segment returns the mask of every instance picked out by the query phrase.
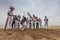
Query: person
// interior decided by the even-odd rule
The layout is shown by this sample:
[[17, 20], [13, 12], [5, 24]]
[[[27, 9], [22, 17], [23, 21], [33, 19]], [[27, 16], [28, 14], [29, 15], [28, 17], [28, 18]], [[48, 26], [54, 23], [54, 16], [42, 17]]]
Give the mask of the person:
[[36, 21], [36, 28], [39, 28], [39, 23], [40, 22]]
[[36, 21], [38, 20], [38, 17], [33, 14], [33, 18], [35, 22]]
[[48, 26], [48, 19], [45, 15], [45, 20], [44, 18], [45, 24], [45, 28], [49, 27]]
[[33, 20], [34, 18], [33, 24], [34, 29], [35, 27], [35, 23], [36, 19], [35, 18], [36, 18], [34, 14], [33, 15]]
[[16, 14], [13, 18], [12, 25], [12, 30], [14, 28], [15, 30], [16, 24], [17, 16]]
[[26, 26], [28, 28], [29, 28], [28, 24], [29, 26], [29, 20], [27, 16], [26, 21], [27, 19]]
[[38, 19], [38, 17], [33, 14], [33, 20], [34, 18], [33, 25], [35, 29], [35, 20], [36, 22], [36, 28], [40, 27], [39, 26]]
[[22, 26], [21, 30], [24, 30], [26, 27], [26, 23], [27, 21], [25, 16], [23, 16], [23, 18], [21, 22]]
[[30, 19], [29, 21], [29, 28], [31, 29], [32, 24]]
[[39, 17], [40, 27], [42, 27], [42, 19], [40, 18]]
[[21, 17], [22, 16], [18, 15], [18, 30], [20, 26], [20, 21]]
[[7, 26], [7, 24], [9, 28], [13, 27], [11, 26], [12, 24], [12, 20], [14, 15], [13, 14], [13, 10], [14, 12], [15, 8], [11, 6], [9, 9], [10, 9], [7, 14], [8, 16], [8, 18], [6, 22], [5, 29], [6, 31]]
[[29, 12], [27, 12], [27, 13], [29, 17], [29, 28], [32, 28], [33, 25], [32, 21], [34, 20], [32, 16], [31, 16]]

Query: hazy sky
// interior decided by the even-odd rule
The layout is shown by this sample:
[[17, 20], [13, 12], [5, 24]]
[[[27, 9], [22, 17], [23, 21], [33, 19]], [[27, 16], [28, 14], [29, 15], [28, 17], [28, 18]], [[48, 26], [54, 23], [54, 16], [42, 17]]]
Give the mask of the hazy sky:
[[[46, 16], [49, 18], [49, 25], [60, 25], [60, 0], [0, 0], [0, 25], [4, 25], [5, 21], [3, 20], [6, 20], [7, 14], [8, 11], [10, 6], [14, 6], [15, 8], [14, 14], [18, 14], [16, 15], [20, 14], [21, 16], [26, 15], [24, 16], [28, 16], [27, 13], [29, 11], [31, 15], [35, 14], [37, 16], [43, 19], [41, 20], [43, 20], [45, 15]], [[44, 21], [43, 22], [44, 24]]]

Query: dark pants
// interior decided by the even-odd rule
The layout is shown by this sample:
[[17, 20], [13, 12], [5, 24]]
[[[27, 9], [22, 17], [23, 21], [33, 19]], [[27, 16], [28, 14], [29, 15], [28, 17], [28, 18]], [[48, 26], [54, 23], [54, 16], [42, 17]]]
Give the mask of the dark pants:
[[33, 22], [33, 28], [35, 28], [35, 22]]
[[32, 25], [30, 21], [29, 26], [29, 28], [31, 28], [31, 24]]
[[16, 20], [12, 21], [12, 30], [14, 26], [15, 29], [15, 21]]
[[39, 23], [37, 21], [36, 26], [36, 28], [39, 28]]

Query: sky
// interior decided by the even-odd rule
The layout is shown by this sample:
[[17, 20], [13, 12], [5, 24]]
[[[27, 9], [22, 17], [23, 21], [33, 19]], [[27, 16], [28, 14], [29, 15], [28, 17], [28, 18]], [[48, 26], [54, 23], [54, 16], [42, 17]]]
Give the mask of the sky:
[[27, 12], [29, 12], [32, 16], [34, 14], [42, 19], [43, 23], [44, 26], [44, 16], [47, 16], [49, 20], [49, 25], [60, 25], [60, 0], [0, 0], [0, 25], [4, 25], [5, 24], [6, 16], [7, 18], [7, 13], [8, 11], [10, 6], [13, 6], [15, 8], [14, 13], [14, 14], [23, 16], [24, 15], [28, 17]]

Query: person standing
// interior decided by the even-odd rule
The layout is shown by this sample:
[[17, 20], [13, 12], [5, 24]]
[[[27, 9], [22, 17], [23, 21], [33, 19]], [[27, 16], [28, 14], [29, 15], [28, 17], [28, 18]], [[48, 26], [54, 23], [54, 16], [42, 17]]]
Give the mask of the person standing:
[[9, 23], [9, 28], [13, 27], [10, 25], [12, 25], [13, 15], [14, 17], [13, 12], [15, 8], [11, 6], [9, 11], [8, 12], [9, 21], [8, 25]]
[[10, 29], [12, 26], [12, 21], [14, 14], [13, 16], [13, 12], [15, 8], [11, 6], [9, 9], [10, 9], [7, 14], [8, 15], [5, 25], [5, 31], [7, 27], [7, 26], [8, 24]]
[[29, 28], [28, 24], [29, 26], [29, 20], [27, 16], [26, 20], [27, 20], [26, 24], [26, 28]]
[[39, 17], [40, 27], [42, 27], [42, 19], [40, 18]]
[[20, 26], [20, 21], [21, 17], [22, 16], [18, 15], [18, 21], [17, 19], [18, 23], [18, 30]]
[[23, 18], [21, 22], [22, 26], [21, 30], [24, 30], [26, 27], [26, 23], [27, 21], [25, 16], [23, 16]]
[[33, 25], [35, 29], [35, 21], [36, 23], [36, 28], [38, 28], [39, 27], [38, 18], [37, 16], [33, 15], [33, 20], [34, 18]]
[[30, 19], [29, 21], [29, 28], [31, 29], [32, 24]]
[[34, 30], [36, 28], [35, 25], [36, 18], [35, 20], [35, 15], [33, 13], [33, 20], [34, 18], [33, 22], [33, 26]]
[[14, 15], [12, 22], [12, 30], [14, 28], [15, 30], [16, 26], [17, 15]]
[[45, 15], [45, 20], [44, 18], [45, 24], [45, 28], [49, 27], [48, 26], [48, 19]]

